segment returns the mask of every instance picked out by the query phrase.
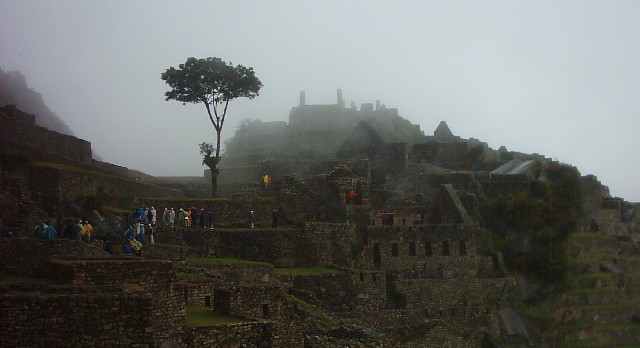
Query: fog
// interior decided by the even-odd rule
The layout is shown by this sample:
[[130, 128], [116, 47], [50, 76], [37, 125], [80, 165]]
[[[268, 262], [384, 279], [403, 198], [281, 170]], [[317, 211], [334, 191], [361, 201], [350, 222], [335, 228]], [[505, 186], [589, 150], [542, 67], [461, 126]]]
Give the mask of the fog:
[[595, 174], [617, 196], [640, 202], [640, 186], [634, 181], [640, 169], [640, 112], [640, 1], [386, 1], [226, 1], [20, 1], [0, 2], [0, 69], [22, 71], [30, 88], [42, 93], [47, 105], [67, 123], [76, 136], [91, 141], [94, 151], [108, 161], [156, 175], [201, 175], [203, 170], [197, 144], [216, 139], [203, 105], [187, 105], [163, 99], [167, 87], [159, 75], [167, 68], [184, 62], [187, 57], [213, 57], [253, 67], [264, 86], [258, 99], [232, 101], [222, 137], [228, 139], [242, 119], [287, 120], [290, 108], [298, 104], [299, 91], [305, 90], [307, 104], [334, 104], [336, 89], [341, 87], [347, 104], [380, 101], [431, 134], [441, 120], [446, 120], [454, 134], [481, 139], [495, 149], [504, 144], [509, 150], [540, 153], [578, 167], [582, 174]]

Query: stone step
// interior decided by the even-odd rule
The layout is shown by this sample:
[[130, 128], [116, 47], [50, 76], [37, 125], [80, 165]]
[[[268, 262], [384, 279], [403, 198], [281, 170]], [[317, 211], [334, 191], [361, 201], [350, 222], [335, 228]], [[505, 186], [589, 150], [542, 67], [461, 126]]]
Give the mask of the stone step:
[[620, 256], [601, 254], [593, 254], [587, 257], [577, 258], [569, 258], [569, 270], [570, 274], [579, 275], [586, 273], [598, 273], [604, 271], [602, 266], [603, 262], [608, 263], [612, 265], [624, 274], [626, 273], [637, 274], [640, 269], [640, 255], [628, 255]]
[[622, 290], [610, 288], [599, 288], [597, 289], [583, 289], [573, 290], [564, 295], [563, 303], [568, 306], [593, 305], [611, 303], [626, 303], [627, 296]]
[[640, 315], [640, 304], [630, 302], [632, 303], [620, 304], [605, 304], [584, 306], [578, 307], [577, 317], [583, 322], [598, 323], [629, 322], [634, 315]]
[[563, 296], [562, 304], [568, 306], [602, 306], [619, 304], [621, 303], [628, 304], [633, 307], [637, 304], [640, 304], [640, 292], [631, 292], [619, 289], [603, 288], [598, 289], [587, 289], [573, 290]]
[[600, 272], [595, 273], [586, 273], [579, 276], [571, 279], [571, 284], [572, 288], [577, 289], [586, 289], [609, 288], [625, 288], [628, 282], [625, 276], [612, 273]]
[[597, 346], [599, 345], [611, 347], [617, 347], [627, 345], [638, 345], [640, 334], [640, 324], [628, 322], [615, 322], [613, 323], [599, 324], [579, 323], [581, 324], [570, 323], [563, 330], [563, 342], [575, 342], [579, 344], [582, 341], [587, 341], [582, 345], [577, 345], [583, 347]]
[[568, 260], [569, 270], [569, 274], [578, 275], [589, 273], [600, 273], [600, 259], [584, 258], [572, 258]]
[[622, 289], [628, 292], [640, 292], [640, 278], [636, 274], [622, 273], [624, 274], [602, 273], [587, 273], [577, 277], [570, 279], [570, 284], [573, 289], [594, 289], [605, 288]]

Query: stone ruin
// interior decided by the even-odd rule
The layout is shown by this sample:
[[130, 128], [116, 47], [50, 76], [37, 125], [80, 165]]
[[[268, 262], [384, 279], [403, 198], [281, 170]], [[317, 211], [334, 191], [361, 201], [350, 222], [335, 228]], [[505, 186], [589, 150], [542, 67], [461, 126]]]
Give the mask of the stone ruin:
[[[339, 146], [314, 160], [304, 160], [290, 152], [279, 157], [255, 157], [256, 177], [246, 174], [223, 185], [231, 197], [212, 200], [199, 195], [202, 191], [190, 178], [158, 179], [88, 158], [90, 143], [36, 127], [31, 117], [12, 109], [1, 109], [3, 217], [18, 227], [14, 238], [0, 238], [1, 276], [0, 346], [41, 346], [48, 342], [61, 346], [219, 347], [434, 346], [497, 346], [533, 343], [516, 307], [522, 292], [514, 276], [508, 273], [502, 255], [493, 249], [490, 232], [481, 227], [480, 204], [506, 193], [529, 193], [545, 175], [534, 175], [532, 161], [549, 161], [542, 156], [492, 150], [484, 143], [455, 136], [443, 120], [432, 137], [420, 135], [417, 142], [381, 137], [371, 123], [359, 118], [357, 112], [395, 118], [397, 111], [382, 106], [345, 109], [340, 90], [337, 105], [307, 105], [302, 92], [299, 106], [293, 109], [281, 143], [290, 144], [305, 132], [288, 137], [290, 129], [305, 129], [310, 122], [327, 132], [330, 139], [342, 139]], [[119, 241], [131, 207], [200, 207], [216, 216], [207, 228], [158, 225], [155, 245], [145, 245], [143, 258], [105, 252], [100, 236]], [[593, 176], [582, 178], [588, 197], [583, 225], [607, 236], [627, 236], [637, 233], [640, 207], [612, 197]], [[78, 215], [92, 216], [102, 222], [96, 241], [89, 242], [61, 239], [54, 242], [31, 239], [35, 218]], [[25, 133], [61, 140], [59, 149], [43, 148], [8, 135]], [[78, 206], [77, 197], [99, 197], [115, 218]], [[347, 132], [337, 133], [321, 127], [332, 118], [355, 116]], [[252, 185], [261, 174], [268, 173], [275, 179], [270, 191]], [[634, 269], [631, 259], [601, 266], [621, 272]], [[280, 209], [282, 228], [271, 229], [271, 210]], [[249, 210], [255, 211], [257, 229], [249, 229], [245, 221]], [[574, 251], [582, 254], [597, 246], [588, 245]], [[356, 199], [348, 199], [348, 191], [355, 191]], [[307, 145], [319, 147], [312, 136]]]

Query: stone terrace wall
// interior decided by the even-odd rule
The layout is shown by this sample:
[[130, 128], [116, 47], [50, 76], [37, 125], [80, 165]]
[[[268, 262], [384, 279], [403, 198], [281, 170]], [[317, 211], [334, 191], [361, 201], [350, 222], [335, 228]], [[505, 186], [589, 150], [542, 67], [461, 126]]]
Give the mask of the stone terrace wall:
[[190, 328], [188, 332], [186, 343], [186, 347], [218, 347], [222, 348], [229, 347], [269, 347], [271, 343], [271, 339], [273, 328], [273, 323], [255, 322], [242, 323], [214, 326], [198, 327]]
[[417, 144], [413, 145], [409, 154], [409, 161], [416, 163], [427, 163], [449, 169], [458, 170], [471, 170], [477, 165], [481, 163], [484, 159], [484, 152], [481, 147], [477, 150], [474, 148], [470, 148], [468, 142], [429, 142], [421, 144]]
[[93, 169], [102, 172], [120, 176], [125, 177], [130, 177], [131, 175], [130, 171], [128, 168], [110, 163], [94, 160], [92, 162]]
[[481, 181], [483, 191], [487, 198], [494, 198], [501, 195], [512, 194], [519, 194], [517, 193], [528, 195], [531, 189], [531, 180], [525, 175], [492, 175], [491, 178], [483, 178]]
[[[451, 327], [445, 322], [441, 322], [436, 326], [434, 327], [416, 341], [411, 342], [413, 346], [428, 347], [445, 347], [468, 348], [476, 348], [482, 346], [482, 341], [483, 337], [482, 334], [471, 335]], [[427, 326], [431, 324], [423, 324]]]
[[87, 141], [72, 136], [59, 133], [35, 125], [35, 117], [17, 110], [11, 115], [0, 113], [0, 148], [3, 153], [18, 153], [28, 155], [32, 160], [41, 161], [50, 161], [55, 160], [70, 163], [80, 163], [90, 165], [92, 160], [91, 143]]
[[356, 306], [357, 297], [361, 285], [367, 286], [363, 284], [353, 283], [351, 275], [344, 273], [345, 274], [325, 275], [293, 275], [285, 274], [277, 275], [278, 280], [286, 291], [303, 300], [320, 308], [324, 308], [333, 312], [348, 313]]
[[262, 283], [267, 282], [271, 279], [273, 272], [273, 266], [268, 264], [207, 264], [209, 265], [186, 266], [181, 266], [179, 271], [186, 271], [190, 272], [200, 270], [211, 276], [224, 279], [226, 284]]
[[[416, 278], [399, 274], [387, 274], [382, 280], [372, 284], [368, 287], [360, 287], [362, 292], [358, 294], [358, 299], [371, 299], [372, 301], [359, 301], [360, 305], [354, 308], [350, 314], [360, 318], [377, 327], [399, 327], [405, 325], [414, 325], [429, 319], [437, 319], [442, 320], [461, 329], [470, 329], [474, 330], [485, 329], [497, 332], [498, 326], [496, 310], [505, 299], [512, 295], [515, 288], [515, 281], [511, 278], [497, 278], [475, 279], [471, 278], [438, 280], [422, 278]], [[401, 304], [395, 303], [391, 295], [400, 296], [404, 299]], [[389, 293], [389, 277], [392, 277], [394, 295]]]
[[[35, 125], [35, 115], [29, 115], [17, 109], [9, 111], [5, 108], [4, 112], [0, 111], [0, 153], [19, 154], [25, 155], [34, 161], [63, 163], [75, 165], [87, 169], [130, 178], [139, 177], [138, 173], [127, 168], [113, 164], [92, 159], [91, 143], [73, 136], [60, 133]], [[146, 179], [151, 177], [146, 175]]]
[[309, 222], [305, 224], [304, 237], [308, 242], [308, 247], [304, 252], [308, 253], [313, 256], [309, 261], [311, 265], [334, 266], [338, 266], [347, 267], [352, 265], [352, 260], [355, 259], [354, 251], [358, 240], [355, 230], [356, 225], [352, 224], [319, 222]]
[[116, 176], [81, 169], [71, 170], [63, 170], [45, 165], [36, 165], [31, 168], [30, 175], [30, 188], [35, 194], [39, 205], [50, 211], [62, 209], [79, 197], [92, 196], [100, 196], [103, 203], [118, 206], [130, 206], [134, 197], [142, 196], [177, 197], [183, 195], [180, 191]]
[[144, 246], [144, 255], [145, 259], [155, 259], [177, 261], [184, 261], [185, 258], [188, 251], [188, 248], [176, 245], [161, 244], [156, 241], [156, 244], [152, 244], [148, 243]]
[[432, 279], [415, 279], [399, 276], [396, 285], [396, 291], [406, 295], [407, 309], [418, 315], [415, 319], [434, 318], [444, 319], [459, 327], [491, 327], [497, 331], [497, 319], [495, 310], [515, 288], [514, 278], [464, 279], [436, 280]]
[[7, 347], [114, 347], [153, 346], [156, 333], [147, 329], [154, 325], [151, 321], [153, 308], [151, 295], [142, 293], [87, 293], [83, 294], [5, 294], [0, 297], [0, 347]]
[[142, 197], [146, 196], [167, 197], [177, 197], [181, 196], [181, 192], [174, 189], [170, 189], [155, 185], [111, 176], [81, 174], [70, 172], [60, 172], [60, 185], [65, 188], [62, 197], [64, 201], [69, 201], [78, 196], [89, 195], [97, 195], [100, 189], [105, 192], [108, 197]]
[[107, 253], [88, 244], [81, 242], [71, 240], [61, 239], [54, 241], [38, 240], [31, 238], [0, 238], [0, 271], [8, 273], [27, 277], [40, 276], [46, 276], [45, 269], [49, 259], [57, 255], [63, 255], [67, 257], [91, 256], [92, 257], [111, 257]]
[[144, 329], [151, 333], [155, 345], [170, 339], [182, 341], [186, 322], [184, 289], [175, 282], [176, 278], [172, 263], [168, 261], [153, 261], [125, 258], [110, 260], [66, 260], [58, 259], [52, 260], [52, 273], [57, 273], [58, 278], [69, 280], [73, 284], [85, 286], [90, 285], [136, 284], [150, 294], [152, 301], [149, 307], [150, 311], [150, 326]]
[[[216, 256], [240, 258], [252, 261], [271, 263], [280, 267], [307, 266], [349, 266], [354, 257], [352, 249], [357, 239], [354, 230], [355, 226], [346, 224], [316, 223], [308, 223], [304, 230], [292, 230], [288, 229], [278, 230], [244, 229], [232, 230], [214, 229], [209, 231], [191, 232], [185, 236], [185, 241], [194, 249], [202, 249], [202, 246], [190, 245], [190, 240], [208, 243], [208, 253]], [[195, 239], [195, 234], [201, 235]]]
[[268, 262], [281, 267], [291, 267], [296, 265], [308, 263], [309, 256], [307, 249], [301, 249], [300, 246], [306, 243], [302, 231], [298, 230], [286, 230], [274, 232], [271, 230], [249, 230], [227, 231], [215, 231], [215, 236], [209, 240], [210, 249], [213, 250], [216, 256], [241, 258], [253, 261], [264, 262]]

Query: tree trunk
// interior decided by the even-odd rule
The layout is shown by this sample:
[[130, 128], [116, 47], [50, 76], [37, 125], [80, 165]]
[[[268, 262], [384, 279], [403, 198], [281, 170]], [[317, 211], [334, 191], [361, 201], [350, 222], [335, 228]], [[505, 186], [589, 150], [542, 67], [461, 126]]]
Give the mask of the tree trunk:
[[215, 198], [217, 194], [217, 184], [219, 171], [217, 167], [221, 159], [220, 157], [212, 157], [206, 154], [204, 160], [203, 158], [203, 163], [209, 167], [211, 171], [211, 198]]

